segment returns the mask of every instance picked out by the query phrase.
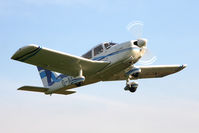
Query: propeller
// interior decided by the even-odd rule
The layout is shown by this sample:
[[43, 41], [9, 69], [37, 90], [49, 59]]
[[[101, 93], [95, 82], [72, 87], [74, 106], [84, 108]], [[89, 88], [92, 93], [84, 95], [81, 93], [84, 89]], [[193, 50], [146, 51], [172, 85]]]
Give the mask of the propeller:
[[141, 48], [145, 51], [141, 58], [138, 62], [139, 64], [144, 65], [149, 65], [154, 63], [157, 59], [157, 57], [153, 55], [147, 47], [146, 44], [147, 44], [147, 40], [142, 38], [143, 33], [143, 29], [144, 25], [143, 22], [139, 21], [134, 21], [130, 23], [129, 23], [126, 28], [127, 28], [128, 31], [135, 37], [137, 41], [133, 43], [136, 45], [140, 47], [143, 47]]

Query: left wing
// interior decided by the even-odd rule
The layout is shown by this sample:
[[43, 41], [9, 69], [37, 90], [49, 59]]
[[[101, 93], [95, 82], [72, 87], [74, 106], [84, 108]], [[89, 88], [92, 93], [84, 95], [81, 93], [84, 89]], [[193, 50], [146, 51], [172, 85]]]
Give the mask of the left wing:
[[[139, 75], [136, 79], [149, 78], [158, 78], [166, 76], [177, 72], [180, 71], [186, 67], [186, 65], [159, 65], [155, 66], [135, 66], [141, 69], [141, 73]], [[106, 80], [105, 81], [122, 80], [126, 80], [127, 78], [125, 76], [125, 72], [124, 71], [120, 72], [120, 73], [113, 76]], [[134, 79], [136, 78], [131, 78]]]
[[68, 75], [73, 76], [79, 76], [80, 69], [84, 70], [83, 71], [83, 75], [86, 76], [92, 75], [98, 72], [108, 65], [109, 63], [110, 62], [100, 61], [95, 61], [84, 58], [57, 51], [46, 48], [43, 48], [39, 46], [35, 45], [29, 45], [19, 49], [11, 58], [12, 59], [16, 60], [30, 64], [34, 65], [39, 66], [46, 69]]

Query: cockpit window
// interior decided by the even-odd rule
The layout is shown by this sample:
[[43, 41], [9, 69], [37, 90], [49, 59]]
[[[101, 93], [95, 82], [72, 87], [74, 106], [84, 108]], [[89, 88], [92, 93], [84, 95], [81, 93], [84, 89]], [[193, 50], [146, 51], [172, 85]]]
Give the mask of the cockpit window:
[[82, 57], [89, 59], [93, 58], [92, 57], [92, 51], [90, 49], [90, 51], [83, 55]]
[[112, 47], [114, 45], [116, 45], [116, 43], [108, 42], [110, 43], [105, 43], [104, 45], [106, 49], [108, 49]]
[[103, 52], [103, 48], [102, 45], [100, 45], [94, 49], [94, 55], [95, 57], [98, 53], [99, 54]]

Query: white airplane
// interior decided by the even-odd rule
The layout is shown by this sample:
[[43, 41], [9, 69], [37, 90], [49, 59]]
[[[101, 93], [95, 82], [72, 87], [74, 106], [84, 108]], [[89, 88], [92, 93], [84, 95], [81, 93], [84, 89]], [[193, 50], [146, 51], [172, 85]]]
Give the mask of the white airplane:
[[[138, 39], [118, 44], [111, 42], [106, 42], [98, 45], [89, 51], [81, 57], [45, 48], [35, 45], [29, 45], [21, 48], [10, 58], [12, 59], [30, 64], [37, 66], [44, 87], [24, 86], [18, 89], [19, 90], [39, 92], [42, 92], [46, 94], [62, 94], [66, 95], [71, 94], [77, 92], [72, 89], [74, 88], [94, 83], [101, 81], [109, 81], [126, 80], [126, 85], [123, 90], [128, 90], [131, 92], [135, 92], [138, 86], [137, 82], [130, 82], [133, 78], [133, 80], [145, 78], [154, 78], [163, 77], [177, 72], [185, 68], [187, 65], [172, 65], [150, 66], [135, 66], [134, 64], [142, 57], [146, 50], [147, 44], [147, 39]], [[60, 73], [58, 76], [56, 72]]]

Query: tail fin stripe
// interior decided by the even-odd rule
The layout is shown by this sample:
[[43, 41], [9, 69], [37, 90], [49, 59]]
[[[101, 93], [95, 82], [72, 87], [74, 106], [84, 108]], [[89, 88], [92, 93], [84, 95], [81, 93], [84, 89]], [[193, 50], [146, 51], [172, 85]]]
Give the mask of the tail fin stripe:
[[54, 83], [58, 83], [58, 82], [62, 81], [63, 78], [68, 77], [66, 75], [60, 74], [58, 77], [56, 73], [46, 69], [44, 69], [41, 67], [37, 67], [41, 78], [43, 83], [44, 87], [49, 87], [53, 85]]
[[43, 70], [45, 70], [41, 67], [37, 66], [38, 71]]
[[44, 70], [43, 72], [40, 73], [41, 78], [44, 79], [42, 78], [46, 77], [46, 74]]
[[51, 77], [54, 82], [58, 82], [62, 80], [62, 78], [57, 77], [57, 79], [53, 73], [51, 73]]

